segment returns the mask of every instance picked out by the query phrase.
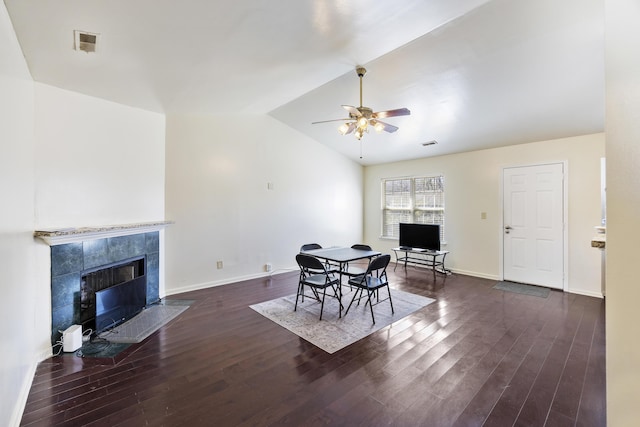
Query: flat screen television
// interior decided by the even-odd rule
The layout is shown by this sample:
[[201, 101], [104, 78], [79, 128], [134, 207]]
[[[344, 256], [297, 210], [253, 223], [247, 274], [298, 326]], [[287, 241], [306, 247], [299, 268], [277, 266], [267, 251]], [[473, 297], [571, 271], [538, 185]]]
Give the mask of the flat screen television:
[[435, 224], [425, 224], [399, 223], [399, 247], [404, 248], [421, 249], [439, 251], [440, 249], [440, 226]]

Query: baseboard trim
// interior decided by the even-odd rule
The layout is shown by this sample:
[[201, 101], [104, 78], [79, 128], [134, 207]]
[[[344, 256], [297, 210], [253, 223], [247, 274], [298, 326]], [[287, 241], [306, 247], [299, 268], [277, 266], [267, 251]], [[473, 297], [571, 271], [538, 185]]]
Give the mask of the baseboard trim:
[[[503, 279], [498, 275], [493, 275], [481, 273], [473, 271], [462, 270], [456, 269], [451, 269], [452, 273], [454, 273], [476, 277], [499, 281]], [[601, 299], [605, 297], [601, 292], [585, 290], [569, 288], [566, 292], [576, 294], [592, 297], [599, 298]], [[414, 267], [428, 269], [427, 267], [419, 266]], [[401, 263], [398, 264], [400, 267]]]
[[[271, 277], [296, 271], [299, 271], [298, 267], [290, 267], [292, 268], [279, 269], [274, 271], [241, 276], [228, 278], [222, 280], [205, 282], [167, 290], [161, 297], [171, 296], [188, 292], [206, 289], [212, 287], [221, 286], [258, 278]], [[450, 271], [454, 274], [460, 274], [492, 280], [500, 280], [499, 276], [485, 274], [473, 271], [451, 269]], [[411, 266], [414, 267], [429, 270], [427, 267], [421, 266]]]
[[[179, 288], [171, 289], [162, 296], [169, 296], [208, 288], [217, 286], [221, 286], [247, 280], [265, 277], [271, 277], [295, 271], [299, 271], [297, 267], [292, 267], [288, 269], [279, 269], [274, 271], [229, 278], [217, 281], [211, 281], [187, 286]], [[455, 269], [449, 269], [454, 274], [460, 274], [475, 277], [499, 281], [503, 279], [500, 276], [465, 270]], [[577, 289], [569, 289], [565, 292], [576, 294], [603, 299], [604, 297], [602, 293]], [[412, 267], [430, 270], [426, 267], [422, 266], [412, 266]], [[397, 266], [401, 266], [400, 262]]]
[[452, 269], [450, 270], [454, 273], [471, 276], [486, 279], [499, 281], [500, 277], [496, 275], [492, 275], [473, 271], [461, 270], [456, 269]]
[[581, 295], [603, 299], [604, 297], [603, 293], [598, 292], [588, 291], [576, 289], [569, 289], [565, 292]]
[[[473, 271], [462, 270], [448, 267], [445, 263], [445, 267], [449, 270], [454, 274], [459, 274], [476, 277], [488, 279], [493, 280], [500, 280], [499, 276], [486, 274]], [[424, 265], [414, 264], [408, 264], [408, 267], [427, 270], [427, 271], [431, 271], [430, 267]], [[404, 264], [403, 262], [394, 262], [397, 266], [403, 268]]]
[[37, 359], [33, 361], [26, 372], [19, 391], [13, 411], [9, 420], [9, 427], [18, 427], [21, 422], [29, 395], [33, 382], [38, 364], [43, 360], [44, 360], [51, 356], [51, 351], [50, 348], [47, 355], [42, 351], [37, 357]]
[[271, 277], [297, 270], [297, 269], [288, 269], [276, 270], [271, 272], [267, 272], [248, 275], [229, 278], [217, 281], [205, 282], [177, 288], [173, 288], [166, 291], [163, 297], [194, 291], [235, 283], [243, 281], [266, 277]]

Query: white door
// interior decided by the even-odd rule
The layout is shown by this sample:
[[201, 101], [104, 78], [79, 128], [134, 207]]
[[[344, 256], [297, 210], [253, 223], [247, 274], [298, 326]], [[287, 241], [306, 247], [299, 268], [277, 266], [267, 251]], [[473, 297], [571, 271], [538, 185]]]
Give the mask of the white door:
[[503, 274], [504, 280], [563, 289], [564, 281], [564, 176], [562, 163], [511, 168], [505, 168], [503, 172], [503, 227], [504, 245]]

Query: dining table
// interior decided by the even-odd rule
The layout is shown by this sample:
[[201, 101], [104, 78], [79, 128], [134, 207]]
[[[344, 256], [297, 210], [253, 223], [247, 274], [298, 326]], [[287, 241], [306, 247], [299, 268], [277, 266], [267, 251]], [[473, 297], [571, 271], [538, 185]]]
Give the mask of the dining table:
[[366, 259], [370, 259], [377, 256], [381, 255], [381, 252], [373, 250], [356, 249], [351, 247], [328, 247], [325, 248], [301, 251], [303, 253], [338, 265], [339, 283], [340, 283], [338, 291], [339, 307], [339, 316], [341, 317], [343, 305], [342, 304], [342, 279], [343, 273], [350, 262]]

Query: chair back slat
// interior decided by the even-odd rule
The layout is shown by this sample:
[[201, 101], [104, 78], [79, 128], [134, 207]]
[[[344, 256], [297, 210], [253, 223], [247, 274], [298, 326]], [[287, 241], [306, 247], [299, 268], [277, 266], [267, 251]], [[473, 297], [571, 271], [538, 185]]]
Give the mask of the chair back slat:
[[372, 247], [368, 245], [362, 244], [355, 244], [350, 247], [353, 249], [362, 250], [366, 250], [371, 251], [372, 249]]
[[302, 270], [318, 270], [325, 271], [325, 267], [323, 263], [317, 258], [310, 255], [302, 254], [296, 254], [296, 260], [298, 264]]
[[302, 245], [300, 250], [303, 251], [313, 250], [318, 249], [322, 249], [322, 246], [316, 243], [308, 243], [310, 244], [306, 244]]
[[[368, 267], [366, 275], [368, 275], [379, 270], [385, 270], [389, 263], [391, 258], [389, 254], [385, 254], [378, 257], [372, 259]], [[384, 271], [379, 273], [382, 274]]]

